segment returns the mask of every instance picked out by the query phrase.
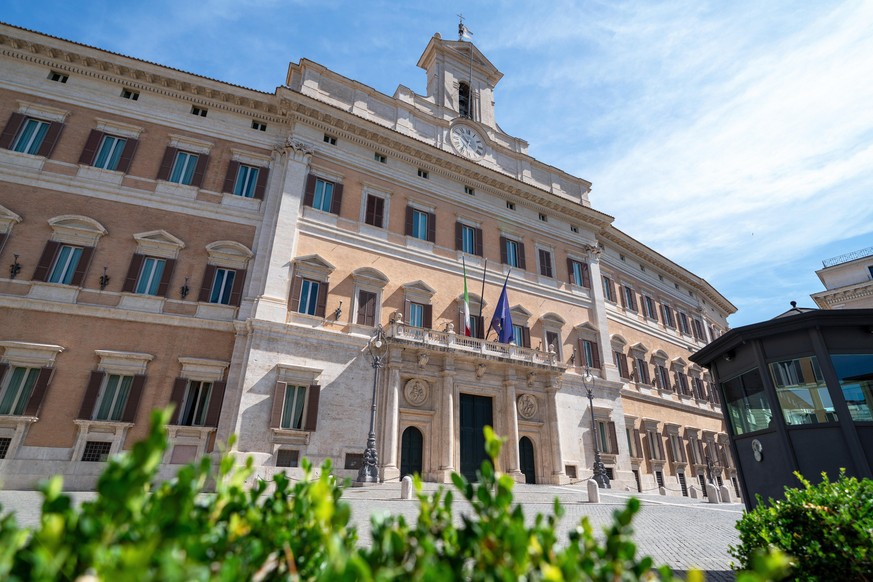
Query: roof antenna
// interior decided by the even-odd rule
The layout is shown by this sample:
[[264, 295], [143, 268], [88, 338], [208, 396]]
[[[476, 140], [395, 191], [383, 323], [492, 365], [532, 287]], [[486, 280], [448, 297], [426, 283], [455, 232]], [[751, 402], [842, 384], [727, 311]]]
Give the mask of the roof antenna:
[[792, 309], [797, 309], [797, 302], [795, 301], [790, 301], [790, 306], [791, 304]]

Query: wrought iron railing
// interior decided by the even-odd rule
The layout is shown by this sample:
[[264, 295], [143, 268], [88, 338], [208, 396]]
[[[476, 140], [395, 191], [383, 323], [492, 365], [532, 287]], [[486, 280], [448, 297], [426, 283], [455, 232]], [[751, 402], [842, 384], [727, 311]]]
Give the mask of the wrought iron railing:
[[824, 267], [826, 268], [853, 261], [859, 259], [873, 256], [873, 247], [869, 247], [864, 249], [859, 250], [828, 259], [822, 261]]

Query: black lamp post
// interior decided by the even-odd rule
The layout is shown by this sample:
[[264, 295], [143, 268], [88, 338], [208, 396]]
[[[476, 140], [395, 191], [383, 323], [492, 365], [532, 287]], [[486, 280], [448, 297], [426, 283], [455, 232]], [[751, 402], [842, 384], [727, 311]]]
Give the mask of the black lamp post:
[[380, 479], [378, 465], [378, 455], [376, 449], [375, 425], [376, 417], [376, 394], [379, 370], [384, 364], [384, 359], [388, 350], [383, 329], [380, 324], [368, 344], [367, 349], [374, 372], [371, 414], [369, 432], [366, 446], [363, 457], [363, 462], [356, 481], [360, 483], [378, 483]]
[[590, 369], [586, 366], [583, 378], [583, 384], [587, 392], [587, 396], [589, 400], [589, 408], [591, 416], [593, 441], [594, 441], [594, 457], [593, 478], [600, 488], [611, 488], [610, 481], [604, 465], [602, 461], [598, 438], [597, 427], [594, 415], [592, 386], [594, 379], [590, 372]]

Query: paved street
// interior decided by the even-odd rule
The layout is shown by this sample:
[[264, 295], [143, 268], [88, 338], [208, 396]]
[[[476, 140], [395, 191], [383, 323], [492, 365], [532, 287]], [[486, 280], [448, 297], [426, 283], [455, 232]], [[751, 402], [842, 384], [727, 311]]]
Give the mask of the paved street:
[[[694, 499], [637, 494], [643, 505], [634, 522], [635, 538], [639, 553], [651, 555], [658, 564], [666, 564], [679, 573], [696, 567], [707, 572], [706, 581], [734, 580], [730, 568], [731, 559], [727, 551], [729, 545], [738, 543], [734, 525], [742, 514], [742, 504], [710, 504]], [[609, 523], [613, 511], [623, 506], [630, 493], [619, 491], [602, 491], [600, 504], [588, 504], [584, 487], [578, 486], [548, 486], [516, 485], [515, 498], [524, 508], [526, 516], [532, 520], [536, 513], [550, 513], [554, 497], [559, 498], [567, 511], [559, 526], [559, 539], [566, 539], [567, 532], [583, 517], [587, 516], [598, 533]], [[403, 514], [409, 521], [417, 518], [417, 501], [400, 500], [400, 486], [397, 482], [369, 487], [347, 489], [343, 498], [351, 504], [353, 520], [358, 526], [361, 543], [369, 543], [369, 515], [381, 512]], [[37, 492], [0, 491], [0, 501], [5, 511], [14, 511], [21, 525], [32, 526], [38, 522], [40, 498]], [[74, 500], [80, 501], [94, 497], [89, 493], [73, 493]], [[456, 506], [463, 512], [466, 502], [459, 501], [456, 494]], [[434, 490], [436, 485], [426, 484], [426, 491]]]

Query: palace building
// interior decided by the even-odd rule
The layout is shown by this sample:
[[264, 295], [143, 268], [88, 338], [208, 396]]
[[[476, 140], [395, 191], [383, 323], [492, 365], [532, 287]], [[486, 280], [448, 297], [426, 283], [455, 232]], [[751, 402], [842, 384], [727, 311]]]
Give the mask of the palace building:
[[[454, 471], [473, 477], [482, 457], [483, 425], [508, 439], [497, 465], [520, 482], [566, 484], [592, 478], [595, 446], [614, 488], [682, 495], [712, 476], [740, 494], [719, 402], [707, 372], [688, 357], [725, 332], [734, 306], [707, 282], [613, 226], [613, 219], [591, 205], [590, 183], [529, 156], [525, 140], [506, 134], [497, 123], [501, 72], [470, 42], [431, 37], [417, 63], [427, 76], [423, 95], [402, 85], [390, 96], [305, 59], [289, 65], [284, 84], [270, 94], [7, 25], [0, 25], [0, 481], [5, 488], [30, 487], [49, 474], [62, 474], [69, 489], [92, 489], [107, 457], [123, 451], [146, 433], [151, 409], [176, 404], [163, 473], [211, 452], [235, 433], [234, 454], [253, 457], [260, 478], [282, 470], [298, 477], [303, 456], [318, 464], [330, 457], [338, 475], [354, 478], [364, 461], [375, 387], [375, 443], [381, 480], [393, 481], [415, 471], [428, 481], [447, 482]], [[505, 284], [504, 320], [510, 342], [500, 342], [489, 326]], [[374, 365], [370, 349], [379, 333], [384, 353]], [[471, 334], [465, 335], [465, 271]]]

